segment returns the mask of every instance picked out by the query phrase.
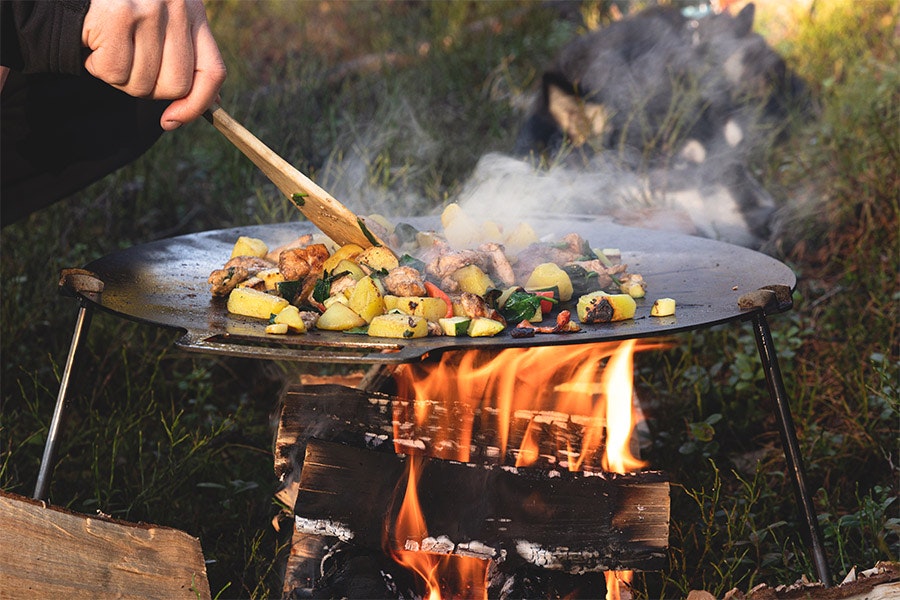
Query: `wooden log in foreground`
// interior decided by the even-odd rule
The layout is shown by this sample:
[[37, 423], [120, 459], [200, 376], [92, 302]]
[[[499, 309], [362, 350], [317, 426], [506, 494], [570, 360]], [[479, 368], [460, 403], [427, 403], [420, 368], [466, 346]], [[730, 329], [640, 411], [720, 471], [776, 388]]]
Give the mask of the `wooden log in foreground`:
[[103, 517], [93, 517], [45, 506], [40, 502], [0, 491], [0, 597], [7, 599], [62, 598], [178, 599], [210, 599], [205, 563], [199, 540], [181, 531], [164, 527], [123, 522]]
[[[525, 563], [551, 570], [576, 573], [610, 570], [659, 570], [665, 565], [669, 523], [669, 484], [659, 472], [604, 476], [470, 464], [430, 459], [422, 471], [417, 489], [429, 536], [420, 540], [394, 540], [395, 547], [475, 556], [506, 563], [511, 567]], [[370, 548], [381, 548], [384, 527], [394, 524], [406, 484], [406, 457], [361, 449], [313, 439], [308, 441], [295, 508], [295, 527], [304, 533], [334, 537]]]

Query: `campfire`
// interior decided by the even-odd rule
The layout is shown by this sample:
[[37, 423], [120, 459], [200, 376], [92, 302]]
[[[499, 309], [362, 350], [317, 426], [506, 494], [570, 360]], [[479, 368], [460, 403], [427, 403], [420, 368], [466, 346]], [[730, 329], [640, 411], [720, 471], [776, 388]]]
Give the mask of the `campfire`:
[[[364, 551], [386, 582], [384, 596], [434, 599], [533, 596], [602, 597], [619, 598], [633, 571], [661, 568], [668, 537], [668, 482], [639, 459], [634, 433], [639, 416], [633, 388], [633, 354], [660, 344], [630, 340], [621, 342], [444, 353], [439, 360], [396, 366], [390, 392], [371, 392], [343, 386], [305, 386], [287, 395], [285, 413], [290, 409], [298, 430], [281, 447], [283, 478], [296, 486], [295, 517], [297, 531], [306, 538], [306, 548], [328, 549], [327, 564], [348, 566]], [[311, 551], [307, 580], [294, 582], [301, 587], [341, 589], [356, 577], [371, 581], [373, 576], [336, 568], [324, 574], [311, 564], [320, 559]]]

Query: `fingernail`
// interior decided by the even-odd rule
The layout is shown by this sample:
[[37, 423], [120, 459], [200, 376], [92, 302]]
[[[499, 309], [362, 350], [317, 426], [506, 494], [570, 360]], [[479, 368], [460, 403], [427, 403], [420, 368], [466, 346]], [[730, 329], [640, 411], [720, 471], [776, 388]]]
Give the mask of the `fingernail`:
[[180, 127], [183, 123], [179, 121], [173, 120], [168, 120], [163, 122], [163, 129], [167, 131], [172, 131]]

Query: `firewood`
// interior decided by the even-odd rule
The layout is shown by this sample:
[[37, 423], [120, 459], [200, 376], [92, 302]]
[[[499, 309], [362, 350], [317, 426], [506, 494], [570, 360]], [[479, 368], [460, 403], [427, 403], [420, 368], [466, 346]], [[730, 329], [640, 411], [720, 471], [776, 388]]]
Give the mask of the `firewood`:
[[61, 598], [178, 598], [209, 599], [210, 593], [203, 554], [198, 540], [181, 531], [165, 527], [125, 522], [102, 516], [90, 516], [44, 505], [36, 501], [0, 491], [0, 594], [4, 599]]
[[[417, 489], [429, 536], [420, 540], [394, 539], [396, 547], [471, 555], [507, 564], [510, 569], [525, 563], [546, 569], [575, 573], [609, 570], [658, 570], [664, 565], [669, 523], [669, 484], [658, 471], [623, 475], [589, 475], [559, 471], [468, 464], [430, 458], [421, 475]], [[295, 509], [296, 528], [304, 533], [337, 537], [349, 543], [375, 549], [382, 547], [383, 530], [395, 522], [400, 503], [395, 490], [404, 490], [406, 458], [313, 439], [307, 443]]]

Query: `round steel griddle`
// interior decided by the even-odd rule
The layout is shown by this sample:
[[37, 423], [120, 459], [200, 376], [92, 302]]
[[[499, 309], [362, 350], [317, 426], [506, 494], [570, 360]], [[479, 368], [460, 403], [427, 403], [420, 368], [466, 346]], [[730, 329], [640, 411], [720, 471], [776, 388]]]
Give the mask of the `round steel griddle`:
[[[305, 334], [276, 336], [264, 333], [265, 321], [228, 314], [224, 299], [211, 297], [207, 280], [209, 273], [225, 264], [239, 235], [261, 238], [273, 248], [315, 228], [307, 222], [233, 228], [185, 235], [144, 244], [105, 256], [85, 266], [102, 280], [106, 286], [99, 297], [78, 296], [100, 308], [124, 318], [184, 331], [176, 345], [188, 350], [245, 357], [330, 362], [402, 363], [419, 360], [448, 350], [586, 343], [661, 336], [747, 318], [749, 312], [738, 309], [739, 296], [767, 285], [795, 286], [796, 277], [786, 265], [759, 252], [707, 239], [673, 233], [624, 227], [591, 217], [567, 216], [559, 218], [543, 217], [531, 223], [541, 234], [557, 238], [575, 231], [597, 248], [619, 248], [630, 273], [642, 274], [648, 285], [646, 298], [638, 300], [635, 319], [609, 324], [583, 325], [580, 333], [538, 334], [531, 338], [512, 338], [507, 331], [491, 338], [437, 337], [403, 340], [313, 330]], [[677, 302], [676, 315], [660, 318], [648, 316], [654, 299], [669, 296]], [[438, 228], [439, 221], [433, 218], [397, 218], [422, 230]]]

